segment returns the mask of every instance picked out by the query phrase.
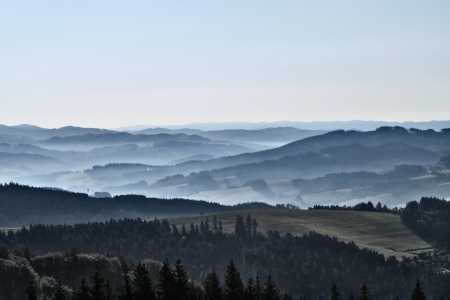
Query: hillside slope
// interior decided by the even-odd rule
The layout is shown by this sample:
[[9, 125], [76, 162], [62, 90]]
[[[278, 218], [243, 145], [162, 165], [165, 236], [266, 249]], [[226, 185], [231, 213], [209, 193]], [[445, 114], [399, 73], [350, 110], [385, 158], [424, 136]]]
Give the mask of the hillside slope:
[[[400, 260], [403, 256], [413, 256], [411, 249], [421, 249], [432, 247], [420, 238], [405, 226], [398, 215], [379, 213], [348, 211], [321, 211], [299, 210], [258, 210], [256, 211], [228, 212], [217, 214], [217, 219], [222, 221], [224, 232], [233, 232], [237, 213], [243, 216], [249, 214], [256, 219], [259, 225], [258, 230], [262, 232], [269, 230], [276, 230], [281, 234], [290, 233], [294, 235], [301, 235], [311, 231], [336, 237], [347, 242], [352, 241], [360, 247], [375, 250], [387, 256], [394, 255]], [[198, 224], [208, 216], [212, 221], [213, 215], [189, 216], [168, 218], [169, 222], [180, 227], [184, 224], [187, 228], [190, 223]]]

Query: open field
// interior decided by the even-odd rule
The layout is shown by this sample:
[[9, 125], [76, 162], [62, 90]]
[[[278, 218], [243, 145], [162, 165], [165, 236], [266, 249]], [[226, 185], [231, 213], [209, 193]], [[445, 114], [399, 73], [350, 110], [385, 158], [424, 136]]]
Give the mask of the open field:
[[[402, 224], [400, 217], [392, 214], [345, 211], [334, 211], [318, 210], [314, 211], [300, 210], [259, 210], [255, 211], [230, 212], [217, 214], [218, 221], [222, 221], [224, 232], [233, 232], [235, 219], [237, 214], [244, 216], [249, 214], [259, 222], [258, 230], [264, 233], [268, 230], [278, 230], [281, 234], [288, 233], [299, 235], [312, 231], [331, 236], [335, 236], [339, 239], [345, 241], [353, 241], [360, 247], [374, 250], [387, 256], [394, 255], [400, 260], [403, 256], [412, 256], [416, 253], [431, 246]], [[197, 216], [174, 217], [168, 219], [171, 224], [175, 224], [180, 227], [184, 224], [187, 228], [192, 223], [197, 224], [208, 216], [211, 222], [213, 215], [199, 215]]]

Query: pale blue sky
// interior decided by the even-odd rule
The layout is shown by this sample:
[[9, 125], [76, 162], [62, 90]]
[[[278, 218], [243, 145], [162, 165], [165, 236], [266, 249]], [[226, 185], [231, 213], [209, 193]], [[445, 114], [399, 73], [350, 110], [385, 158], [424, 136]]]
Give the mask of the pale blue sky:
[[9, 125], [28, 123], [49, 127], [72, 125], [112, 128], [136, 124], [160, 125], [199, 122], [215, 122], [236, 121], [250, 122], [334, 120], [364, 120], [417, 121], [450, 118], [450, 1], [1, 1], [0, 9], [0, 123]]

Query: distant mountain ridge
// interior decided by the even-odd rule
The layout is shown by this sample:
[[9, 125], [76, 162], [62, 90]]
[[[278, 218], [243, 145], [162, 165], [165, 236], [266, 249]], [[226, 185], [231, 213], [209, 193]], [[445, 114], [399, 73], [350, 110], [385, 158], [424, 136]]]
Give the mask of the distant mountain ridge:
[[[207, 131], [235, 129], [257, 130], [272, 127], [292, 127], [307, 130], [327, 130], [327, 131], [340, 129], [347, 130], [358, 129], [356, 130], [370, 131], [383, 126], [399, 126], [407, 128], [430, 129], [439, 130], [443, 128], [450, 128], [450, 120], [412, 121], [399, 122], [393, 121], [378, 121], [370, 120], [366, 121], [360, 120], [351, 120], [347, 121], [315, 121], [311, 122], [291, 121], [263, 122], [235, 122], [213, 123], [190, 123], [182, 125], [171, 125], [157, 126], [175, 130], [185, 128], [195, 129]], [[129, 126], [121, 127], [115, 130], [132, 130], [136, 131], [156, 127], [149, 125], [138, 125], [134, 126]]]
[[207, 170], [260, 162], [267, 160], [274, 160], [279, 159], [285, 156], [291, 156], [310, 151], [317, 151], [323, 148], [354, 143], [358, 143], [369, 146], [373, 146], [391, 142], [401, 142], [423, 148], [437, 150], [450, 149], [450, 131], [439, 132], [415, 130], [409, 131], [401, 127], [381, 127], [376, 130], [367, 132], [338, 130], [296, 141], [277, 148], [252, 153], [248, 153], [225, 157], [218, 158], [204, 162], [200, 162], [196, 163], [196, 170], [202, 169]]
[[127, 143], [153, 143], [177, 140], [179, 141], [208, 142], [211, 140], [195, 135], [189, 135], [181, 133], [172, 135], [162, 133], [153, 135], [139, 134], [135, 135], [124, 132], [117, 132], [119, 133], [87, 134], [62, 137], [56, 136], [46, 140], [41, 141], [42, 144], [57, 144], [61, 145], [74, 144], [104, 144]]
[[116, 132], [111, 130], [95, 128], [87, 128], [71, 126], [67, 126], [59, 128], [51, 129], [43, 128], [32, 125], [25, 124], [21, 125], [13, 126], [0, 125], [0, 134], [15, 135], [24, 136], [36, 140], [46, 139], [57, 136], [65, 137], [66, 136], [81, 135], [90, 133], [91, 134], [96, 134], [111, 133]]

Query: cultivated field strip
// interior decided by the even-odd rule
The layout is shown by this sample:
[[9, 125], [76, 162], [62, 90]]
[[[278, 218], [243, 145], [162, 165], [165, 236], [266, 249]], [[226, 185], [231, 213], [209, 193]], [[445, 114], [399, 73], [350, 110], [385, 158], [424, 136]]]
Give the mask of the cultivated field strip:
[[[237, 213], [243, 216], [249, 214], [259, 222], [258, 230], [264, 233], [268, 230], [278, 230], [281, 234], [290, 233], [297, 236], [313, 231], [335, 237], [344, 241], [354, 241], [359, 247], [375, 250], [387, 256], [394, 255], [400, 260], [403, 256], [412, 256], [411, 249], [429, 249], [431, 246], [402, 224], [399, 216], [392, 214], [348, 211], [306, 210], [259, 210], [255, 211], [230, 212], [217, 214], [217, 219], [223, 223], [223, 231], [228, 232], [234, 231], [234, 225]], [[169, 222], [175, 224], [180, 228], [183, 224], [188, 228], [191, 223], [198, 224], [207, 217], [212, 221], [213, 215], [199, 215], [195, 216], [175, 217], [169, 218]]]

